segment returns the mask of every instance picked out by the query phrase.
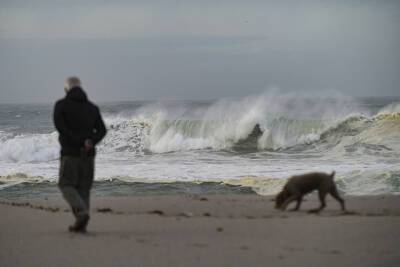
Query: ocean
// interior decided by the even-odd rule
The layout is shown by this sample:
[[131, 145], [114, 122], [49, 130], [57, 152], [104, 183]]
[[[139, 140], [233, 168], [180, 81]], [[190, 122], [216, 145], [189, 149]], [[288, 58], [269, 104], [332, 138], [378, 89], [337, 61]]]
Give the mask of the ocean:
[[[98, 146], [94, 192], [99, 195], [204, 194], [253, 194], [268, 195], [277, 193], [289, 176], [312, 171], [336, 172], [336, 181], [341, 193], [352, 195], [398, 194], [400, 190], [400, 98], [379, 97], [369, 98], [354, 98], [341, 96], [329, 97], [304, 97], [293, 94], [266, 94], [236, 99], [225, 99], [205, 101], [135, 101], [99, 103], [109, 133]], [[53, 104], [0, 104], [0, 197], [11, 198], [45, 197], [59, 194], [56, 184], [58, 176], [59, 158], [58, 135], [52, 123]]]

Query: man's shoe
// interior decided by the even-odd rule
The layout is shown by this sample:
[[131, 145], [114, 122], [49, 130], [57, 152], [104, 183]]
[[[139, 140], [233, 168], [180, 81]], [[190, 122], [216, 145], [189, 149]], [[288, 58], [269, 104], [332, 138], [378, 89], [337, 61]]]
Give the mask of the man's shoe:
[[78, 217], [76, 220], [75, 224], [70, 226], [68, 228], [70, 232], [82, 233], [86, 233], [86, 227], [88, 223], [89, 219], [89, 215], [84, 215], [86, 216]]

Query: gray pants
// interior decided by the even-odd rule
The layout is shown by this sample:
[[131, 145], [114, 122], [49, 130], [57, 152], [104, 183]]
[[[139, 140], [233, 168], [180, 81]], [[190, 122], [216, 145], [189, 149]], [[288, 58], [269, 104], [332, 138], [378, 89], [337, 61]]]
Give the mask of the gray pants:
[[94, 157], [82, 157], [62, 156], [60, 162], [59, 182], [58, 184], [64, 198], [68, 203], [77, 219], [88, 215], [90, 206], [90, 191], [93, 183], [94, 173]]

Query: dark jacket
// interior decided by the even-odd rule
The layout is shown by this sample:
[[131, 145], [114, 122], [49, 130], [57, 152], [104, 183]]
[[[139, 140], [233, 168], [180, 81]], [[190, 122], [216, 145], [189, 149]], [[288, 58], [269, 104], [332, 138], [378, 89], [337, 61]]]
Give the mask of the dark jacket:
[[[89, 101], [84, 91], [79, 87], [74, 87], [67, 93], [66, 97], [56, 102], [54, 109], [54, 124], [59, 133], [59, 141], [61, 145], [61, 156], [80, 156], [86, 139], [91, 139], [94, 145], [95, 145], [102, 140], [106, 133], [106, 129], [98, 107]], [[95, 149], [88, 153], [88, 156], [95, 156]]]

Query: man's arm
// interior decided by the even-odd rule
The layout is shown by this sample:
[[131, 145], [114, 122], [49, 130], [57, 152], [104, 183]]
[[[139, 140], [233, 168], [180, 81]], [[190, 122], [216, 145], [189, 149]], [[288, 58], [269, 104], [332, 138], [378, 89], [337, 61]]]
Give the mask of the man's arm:
[[100, 113], [99, 109], [97, 107], [97, 116], [94, 127], [95, 131], [92, 137], [93, 144], [95, 145], [101, 141], [104, 137], [105, 136], [107, 131], [103, 120]]
[[72, 133], [70, 129], [68, 129], [63, 116], [62, 105], [60, 102], [57, 102], [54, 109], [53, 118], [54, 124], [57, 130], [61, 135], [65, 136], [68, 140], [69, 141], [78, 146], [82, 145], [82, 139], [78, 137]]

